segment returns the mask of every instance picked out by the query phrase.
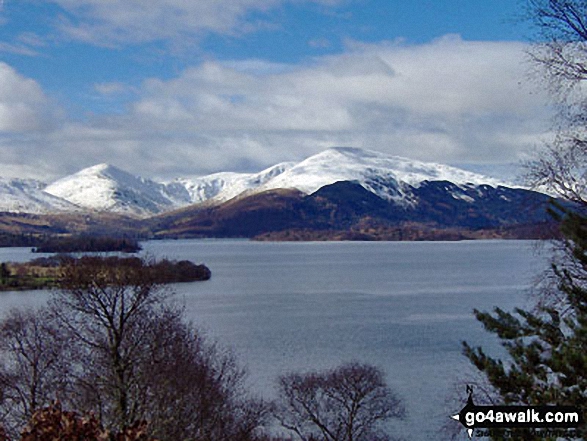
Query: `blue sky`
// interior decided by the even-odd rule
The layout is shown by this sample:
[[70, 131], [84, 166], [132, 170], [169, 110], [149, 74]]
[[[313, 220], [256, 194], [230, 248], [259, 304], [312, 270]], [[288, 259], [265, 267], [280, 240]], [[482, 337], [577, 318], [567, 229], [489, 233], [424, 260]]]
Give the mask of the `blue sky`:
[[145, 176], [161, 178], [226, 170], [259, 170], [276, 162], [301, 159], [330, 146], [349, 145], [426, 160], [488, 168], [518, 161], [544, 137], [549, 115], [538, 81], [531, 80], [524, 54], [531, 29], [519, 19], [524, 10], [516, 0], [449, 0], [445, 1], [345, 0], [3, 0], [0, 4], [0, 172], [5, 176], [54, 178], [103, 161]]

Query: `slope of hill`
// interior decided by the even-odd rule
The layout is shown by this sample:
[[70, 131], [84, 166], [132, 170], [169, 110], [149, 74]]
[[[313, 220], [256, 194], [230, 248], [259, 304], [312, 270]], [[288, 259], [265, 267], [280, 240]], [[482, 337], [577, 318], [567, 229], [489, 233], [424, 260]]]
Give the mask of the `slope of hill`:
[[440, 164], [421, 162], [362, 149], [341, 147], [326, 150], [297, 163], [281, 163], [257, 173], [243, 173], [223, 172], [195, 178], [179, 178], [167, 183], [162, 183], [134, 176], [111, 165], [102, 164], [88, 168], [51, 184], [44, 190], [50, 194], [90, 210], [105, 211], [141, 217], [162, 213], [201, 202], [222, 203], [233, 198], [276, 189], [289, 188], [296, 189], [306, 194], [312, 193], [325, 186], [341, 181], [356, 182], [369, 191], [382, 198], [404, 204], [414, 204], [412, 189], [427, 181], [448, 181], [457, 185], [501, 185], [499, 181], [481, 175]]
[[90, 210], [114, 212], [127, 215], [146, 216], [174, 209], [192, 202], [186, 189], [177, 185], [166, 185], [135, 176], [108, 164], [99, 164], [58, 180], [45, 188], [45, 192]]
[[[111, 165], [100, 164], [63, 178], [46, 187], [34, 181], [0, 181], [0, 197], [7, 211], [30, 211], [34, 213], [92, 213], [92, 229], [96, 230], [95, 219], [111, 219], [107, 216], [125, 216], [127, 225], [130, 217], [146, 219], [130, 229], [139, 228], [142, 236], [151, 232], [159, 237], [248, 237], [292, 230], [317, 231], [340, 231], [399, 228], [409, 224], [418, 228], [469, 229], [521, 228], [527, 230], [548, 221], [546, 207], [550, 198], [544, 194], [505, 185], [497, 180], [446, 165], [416, 161], [355, 148], [331, 148], [297, 163], [281, 163], [257, 173], [221, 173], [190, 179], [184, 178], [165, 183], [134, 176]], [[75, 230], [85, 228], [76, 219]]]
[[286, 162], [275, 165], [257, 173], [244, 173], [222, 172], [195, 178], [179, 178], [172, 182], [184, 186], [190, 195], [192, 203], [197, 203], [209, 200], [213, 200], [221, 202], [226, 201], [242, 194], [259, 188], [296, 164]]
[[342, 181], [349, 181], [356, 182], [369, 191], [384, 199], [393, 200], [399, 203], [412, 203], [409, 187], [416, 187], [425, 181], [449, 181], [458, 185], [468, 184], [497, 186], [504, 184], [497, 180], [453, 167], [440, 164], [417, 161], [363, 149], [342, 147], [335, 147], [310, 157], [285, 171], [271, 180], [259, 187], [258, 191], [280, 188], [295, 188], [307, 194], [313, 193], [323, 186]]
[[37, 214], [48, 213], [74, 211], [79, 210], [79, 207], [63, 199], [54, 196], [44, 191], [44, 184], [36, 180], [18, 179], [0, 179], [0, 212], [25, 213], [33, 213]]
[[464, 189], [446, 181], [424, 182], [418, 187], [406, 187], [415, 203], [407, 205], [379, 197], [356, 182], [342, 181], [322, 187], [309, 196], [295, 189], [270, 190], [231, 200], [220, 205], [203, 208], [196, 206], [158, 216], [148, 221], [148, 229], [158, 237], [253, 237], [270, 233], [292, 231], [334, 232], [367, 229], [383, 230], [408, 226], [413, 229], [470, 230], [505, 229], [532, 230], [535, 237], [539, 237], [541, 232], [533, 230], [549, 223], [549, 217], [546, 211], [550, 198], [540, 193], [522, 189], [470, 185]]

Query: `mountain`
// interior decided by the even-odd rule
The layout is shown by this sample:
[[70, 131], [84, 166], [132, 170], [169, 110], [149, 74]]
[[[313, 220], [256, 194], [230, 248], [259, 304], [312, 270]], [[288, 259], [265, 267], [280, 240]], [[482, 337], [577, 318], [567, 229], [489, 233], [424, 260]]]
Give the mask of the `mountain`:
[[410, 203], [410, 193], [405, 191], [408, 186], [415, 187], [426, 181], [447, 181], [460, 185], [468, 184], [497, 186], [504, 184], [495, 179], [449, 166], [412, 160], [363, 149], [344, 147], [335, 147], [312, 156], [299, 163], [282, 163], [257, 173], [250, 174], [242, 173], [219, 173], [191, 179], [178, 179], [174, 181], [186, 187], [194, 203], [206, 201], [224, 202], [237, 196], [249, 195], [275, 189], [289, 188], [296, 189], [306, 194], [310, 194], [327, 185], [342, 181], [357, 182], [369, 191], [382, 198], [400, 203]]
[[498, 180], [446, 165], [422, 162], [362, 149], [338, 147], [326, 150], [297, 163], [281, 163], [256, 173], [239, 173], [225, 172], [193, 178], [179, 178], [169, 182], [158, 182], [133, 175], [111, 165], [101, 164], [85, 169], [45, 186], [35, 181], [14, 180], [0, 182], [0, 210], [39, 213], [85, 212], [99, 214], [115, 214], [145, 219], [158, 216], [146, 224], [159, 235], [255, 236], [259, 234], [296, 229], [325, 230], [342, 230], [375, 225], [387, 227], [411, 222], [442, 228], [501, 228], [505, 226], [541, 223], [547, 219], [544, 208], [549, 198], [542, 194], [506, 185]]
[[0, 179], [0, 212], [23, 213], [45, 214], [46, 213], [67, 212], [78, 211], [79, 207], [63, 199], [54, 196], [44, 191], [45, 185], [40, 181], [28, 179]]
[[233, 198], [276, 189], [287, 188], [296, 189], [306, 194], [310, 194], [325, 186], [341, 181], [357, 182], [367, 190], [384, 199], [403, 204], [414, 204], [412, 189], [427, 181], [448, 181], [458, 185], [483, 185], [499, 186], [501, 182], [484, 176], [445, 165], [421, 162], [362, 149], [338, 147], [326, 150], [310, 157], [299, 163], [281, 163], [257, 173], [243, 173], [223, 172], [195, 178], [179, 178], [167, 183], [161, 183], [135, 176], [110, 165], [102, 164], [85, 169], [73, 175], [63, 178], [47, 187], [46, 192], [88, 209], [113, 212], [144, 217], [207, 201], [215, 204], [224, 202]]
[[295, 163], [285, 162], [276, 165], [257, 173], [245, 173], [223, 172], [195, 178], [178, 178], [170, 184], [179, 184], [186, 188], [190, 196], [192, 203], [198, 203], [210, 200], [218, 202], [223, 202], [245, 193], [256, 191], [281, 174], [295, 165]]
[[310, 194], [327, 185], [342, 181], [356, 182], [369, 191], [384, 199], [392, 200], [398, 203], [412, 203], [409, 187], [416, 187], [426, 181], [448, 181], [458, 185], [465, 184], [498, 186], [504, 184], [497, 180], [474, 173], [445, 165], [417, 161], [363, 149], [346, 147], [335, 147], [310, 157], [285, 171], [259, 187], [256, 191], [262, 191], [280, 188], [295, 188], [305, 193]]
[[172, 210], [191, 203], [191, 198], [185, 187], [177, 184], [171, 184], [167, 185], [132, 175], [116, 167], [106, 164], [100, 164], [82, 170], [72, 175], [63, 178], [51, 184], [45, 188], [45, 192], [89, 210], [112, 212], [120, 214], [143, 217], [166, 211]]
[[410, 195], [411, 203], [407, 204], [391, 199], [383, 199], [356, 182], [342, 181], [322, 187], [308, 195], [296, 189], [283, 189], [269, 190], [233, 199], [221, 204], [210, 206], [197, 205], [148, 219], [148, 229], [158, 237], [268, 237], [275, 240], [350, 238], [366, 240], [464, 239], [497, 237], [538, 238], [550, 235], [550, 219], [546, 211], [551, 197], [530, 190], [469, 184], [459, 186], [447, 181], [424, 181], [417, 187], [406, 185], [403, 190]]
[[[169, 182], [158, 182], [133, 175], [111, 165], [101, 164], [85, 169], [45, 186], [38, 181], [16, 180], [0, 180], [0, 210], [24, 213], [51, 213], [60, 215], [41, 228], [63, 232], [70, 223], [78, 231], [110, 231], [117, 226], [116, 216], [126, 215], [125, 231], [160, 237], [265, 237], [280, 239], [300, 238], [305, 239], [328, 238], [399, 239], [501, 237], [538, 237], [549, 220], [546, 210], [550, 198], [544, 194], [511, 186], [494, 179], [446, 165], [416, 161], [355, 148], [331, 148], [297, 163], [281, 163], [257, 173], [220, 173], [194, 178], [179, 178]], [[45, 225], [41, 219], [9, 218], [12, 231], [30, 231], [28, 224]]]

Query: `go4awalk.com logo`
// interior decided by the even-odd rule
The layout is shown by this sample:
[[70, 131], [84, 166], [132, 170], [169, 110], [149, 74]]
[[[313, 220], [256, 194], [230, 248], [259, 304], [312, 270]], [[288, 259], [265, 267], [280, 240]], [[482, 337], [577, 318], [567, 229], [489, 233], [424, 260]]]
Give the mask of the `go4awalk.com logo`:
[[465, 427], [470, 438], [475, 434], [483, 436], [488, 434], [479, 429], [516, 429], [542, 429], [540, 433], [551, 434], [556, 430], [560, 431], [564, 430], [569, 431], [575, 429], [583, 423], [583, 413], [578, 407], [570, 406], [478, 406], [473, 403], [472, 388], [468, 385], [467, 390], [469, 395], [466, 406], [458, 413], [450, 417], [460, 422]]

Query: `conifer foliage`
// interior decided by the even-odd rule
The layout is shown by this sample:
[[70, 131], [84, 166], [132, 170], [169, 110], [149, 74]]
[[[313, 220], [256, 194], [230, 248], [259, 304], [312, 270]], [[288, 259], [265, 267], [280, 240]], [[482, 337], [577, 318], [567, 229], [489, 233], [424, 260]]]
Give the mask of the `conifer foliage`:
[[[587, 2], [583, 0], [525, 0], [529, 20], [537, 31], [536, 40], [528, 52], [530, 59], [548, 90], [554, 108], [558, 110], [554, 130], [556, 137], [527, 166], [528, 183], [557, 195], [567, 202], [553, 206], [553, 215], [560, 223], [562, 239], [553, 245], [553, 257], [551, 267], [540, 284], [535, 307], [529, 310], [517, 309], [510, 313], [496, 307], [492, 314], [476, 310], [475, 314], [486, 330], [496, 335], [509, 354], [507, 360], [494, 359], [480, 348], [464, 343], [464, 353], [474, 365], [487, 379], [500, 397], [495, 400], [507, 404], [545, 405], [573, 405], [585, 411], [587, 406], [587, 133], [585, 129], [587, 104], [584, 84], [587, 79]], [[517, 438], [526, 440], [543, 439], [529, 432], [519, 432]], [[577, 435], [585, 440], [587, 429], [581, 426]]]
[[[480, 348], [464, 343], [464, 353], [469, 359], [486, 377], [499, 394], [504, 404], [547, 405], [572, 405], [587, 410], [587, 217], [578, 213], [566, 213], [560, 226], [565, 238], [562, 243], [562, 252], [552, 264], [550, 273], [542, 287], [541, 302], [531, 311], [516, 308], [512, 314], [496, 307], [493, 314], [475, 310], [475, 314], [486, 330], [497, 335], [510, 356], [507, 362], [491, 357]], [[580, 432], [585, 437], [587, 431], [581, 427]]]

